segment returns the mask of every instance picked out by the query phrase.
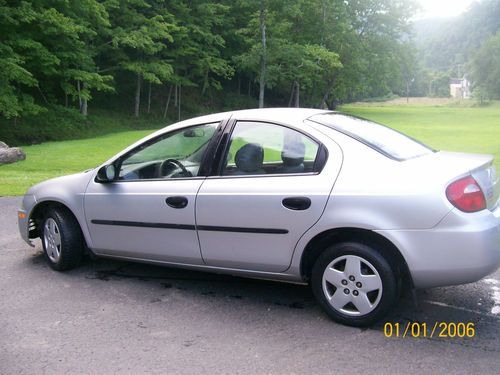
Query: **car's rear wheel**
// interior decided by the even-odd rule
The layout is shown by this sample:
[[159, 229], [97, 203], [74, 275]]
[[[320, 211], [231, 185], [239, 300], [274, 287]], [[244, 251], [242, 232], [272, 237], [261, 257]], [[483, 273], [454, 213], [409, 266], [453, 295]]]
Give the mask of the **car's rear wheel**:
[[372, 324], [384, 317], [394, 304], [397, 298], [397, 280], [388, 260], [373, 248], [364, 244], [353, 242], [345, 242], [333, 246], [325, 250], [318, 258], [313, 267], [311, 281], [313, 292], [322, 307], [332, 319], [340, 323], [353, 326], [364, 326]]
[[80, 264], [84, 250], [84, 241], [82, 233], [78, 223], [74, 217], [67, 209], [61, 208], [53, 208], [48, 210], [43, 220], [42, 229], [42, 237], [41, 235], [43, 249], [47, 260], [51, 268], [58, 271], [62, 271], [72, 269]]

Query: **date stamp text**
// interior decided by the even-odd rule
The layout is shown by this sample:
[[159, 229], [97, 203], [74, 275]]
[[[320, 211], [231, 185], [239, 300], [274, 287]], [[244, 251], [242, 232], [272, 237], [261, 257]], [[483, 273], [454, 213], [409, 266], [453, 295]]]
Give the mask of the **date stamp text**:
[[475, 338], [476, 330], [474, 323], [470, 322], [436, 322], [433, 324], [418, 322], [397, 323], [386, 322], [383, 328], [384, 336], [388, 338], [392, 337], [401, 338], [409, 337], [416, 338], [431, 338], [435, 337], [442, 338]]

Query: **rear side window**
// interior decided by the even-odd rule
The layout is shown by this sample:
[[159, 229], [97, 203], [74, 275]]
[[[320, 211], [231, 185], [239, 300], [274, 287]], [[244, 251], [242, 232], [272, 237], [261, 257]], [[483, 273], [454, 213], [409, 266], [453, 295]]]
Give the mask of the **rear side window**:
[[329, 127], [341, 132], [367, 145], [389, 157], [400, 161], [418, 157], [434, 152], [434, 150], [415, 140], [401, 133], [383, 125], [364, 119], [352, 116], [336, 113], [328, 113], [313, 116], [308, 119], [310, 120]]
[[303, 134], [295, 130], [275, 124], [245, 121], [238, 121], [231, 135], [230, 145], [226, 157], [226, 163], [223, 169], [223, 175], [251, 175], [303, 173], [313, 172], [315, 162], [319, 148], [319, 144]]

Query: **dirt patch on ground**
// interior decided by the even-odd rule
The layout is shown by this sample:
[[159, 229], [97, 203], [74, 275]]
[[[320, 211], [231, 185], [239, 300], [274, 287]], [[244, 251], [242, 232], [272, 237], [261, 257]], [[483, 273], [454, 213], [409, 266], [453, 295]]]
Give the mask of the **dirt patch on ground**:
[[398, 98], [390, 100], [383, 102], [360, 102], [352, 103], [352, 105], [369, 106], [383, 106], [406, 105], [411, 105], [434, 106], [443, 106], [453, 104], [459, 104], [465, 101], [463, 101], [452, 98], [443, 98], [421, 97], [410, 97], [407, 102], [407, 98]]

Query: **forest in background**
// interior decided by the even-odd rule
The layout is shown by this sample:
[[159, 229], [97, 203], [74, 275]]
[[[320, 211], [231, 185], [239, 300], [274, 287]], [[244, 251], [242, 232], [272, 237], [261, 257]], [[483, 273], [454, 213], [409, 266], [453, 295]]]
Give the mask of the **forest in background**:
[[482, 0], [461, 16], [448, 21], [437, 21], [431, 26], [411, 22], [418, 9], [414, 0], [165, 0], [44, 0], [22, 1], [0, 0], [0, 139], [16, 144], [36, 142], [90, 134], [111, 121], [117, 129], [121, 126], [142, 127], [206, 112], [261, 106], [295, 106], [333, 108], [339, 103], [395, 96], [449, 96], [449, 80], [458, 66], [475, 81], [475, 90], [488, 98], [500, 97], [499, 27], [500, 9], [499, 0]]
[[445, 97], [449, 95], [449, 84], [450, 78], [461, 78], [465, 75], [473, 84], [473, 94], [477, 100], [500, 99], [500, 0], [482, 0], [474, 3], [469, 10], [456, 17], [450, 18], [439, 18], [416, 21], [414, 25], [415, 33], [415, 44], [417, 61], [412, 94], [416, 96], [428, 96]]

